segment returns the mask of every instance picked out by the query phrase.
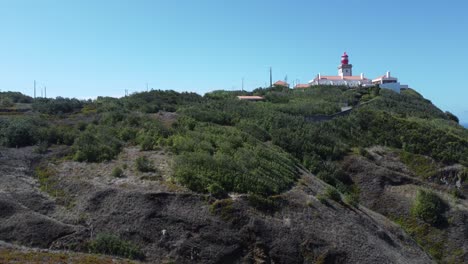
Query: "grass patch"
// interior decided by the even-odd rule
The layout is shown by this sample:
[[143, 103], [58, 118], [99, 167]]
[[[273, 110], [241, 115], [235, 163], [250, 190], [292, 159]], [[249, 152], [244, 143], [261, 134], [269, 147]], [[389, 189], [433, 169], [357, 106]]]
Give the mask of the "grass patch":
[[125, 241], [114, 235], [106, 234], [99, 234], [96, 238], [88, 243], [88, 250], [92, 253], [111, 255], [118, 256], [131, 259], [140, 260], [144, 260], [145, 256], [141, 249], [135, 245], [127, 241]]
[[444, 246], [446, 243], [446, 239], [443, 231], [427, 223], [420, 221], [415, 217], [411, 216], [407, 218], [402, 217], [394, 220], [399, 224], [420, 246], [434, 258], [439, 261], [443, 260], [444, 254]]
[[341, 195], [337, 189], [333, 187], [329, 186], [325, 189], [325, 190], [324, 194], [327, 198], [337, 202], [341, 202]]
[[70, 194], [66, 192], [62, 186], [60, 186], [59, 182], [56, 175], [58, 173], [53, 169], [46, 166], [39, 166], [35, 168], [35, 175], [39, 182], [40, 190], [46, 193], [55, 198], [57, 203], [64, 206], [69, 207], [73, 206], [73, 200]]
[[428, 179], [435, 175], [437, 171], [437, 165], [431, 158], [416, 154], [410, 153], [403, 150], [400, 154], [400, 160], [414, 173], [418, 176], [423, 178]]
[[135, 164], [136, 169], [141, 172], [154, 172], [156, 171], [153, 164], [151, 160], [144, 156], [141, 156], [136, 159]]
[[261, 195], [253, 194], [249, 194], [248, 199], [249, 205], [253, 207], [258, 210], [265, 212], [273, 212], [279, 209], [280, 207], [280, 203], [279, 199], [281, 199], [277, 196], [273, 197], [265, 197]]
[[93, 263], [112, 264], [126, 264], [137, 263], [132, 261], [128, 260], [117, 259], [109, 257], [101, 256], [97, 256], [88, 254], [74, 253], [66, 252], [68, 253], [44, 252], [26, 252], [9, 249], [0, 249], [0, 263], [42, 263], [46, 264], [65, 263], [84, 263], [89, 264]]
[[216, 200], [210, 207], [210, 212], [215, 215], [220, 215], [221, 219], [225, 221], [227, 221], [232, 220], [235, 216], [235, 210], [233, 206], [233, 200], [229, 198], [228, 199]]

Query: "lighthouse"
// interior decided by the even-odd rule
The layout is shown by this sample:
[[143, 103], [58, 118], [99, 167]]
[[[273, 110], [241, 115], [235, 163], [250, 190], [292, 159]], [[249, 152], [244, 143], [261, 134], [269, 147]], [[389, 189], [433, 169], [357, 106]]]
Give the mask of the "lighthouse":
[[341, 64], [342, 65], [338, 66], [338, 75], [342, 77], [347, 76], [352, 76], [352, 64], [349, 64], [348, 54], [345, 52], [344, 53], [341, 57]]

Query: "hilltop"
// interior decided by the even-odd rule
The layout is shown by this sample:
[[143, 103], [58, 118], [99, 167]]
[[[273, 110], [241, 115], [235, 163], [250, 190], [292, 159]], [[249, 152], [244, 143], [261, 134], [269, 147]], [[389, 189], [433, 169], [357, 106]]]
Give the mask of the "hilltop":
[[[0, 183], [0, 238], [10, 251], [36, 248], [113, 255], [145, 262], [184, 263], [459, 263], [468, 261], [467, 222], [468, 131], [458, 124], [458, 118], [449, 112], [443, 112], [414, 90], [405, 88], [400, 94], [376, 87], [351, 89], [337, 86], [318, 86], [297, 91], [280, 86], [252, 91], [216, 91], [203, 95], [159, 90], [133, 94], [119, 99], [106, 97], [91, 100], [31, 98], [18, 93], [0, 93]], [[253, 95], [264, 97], [264, 101], [252, 102], [238, 100], [242, 96]]]

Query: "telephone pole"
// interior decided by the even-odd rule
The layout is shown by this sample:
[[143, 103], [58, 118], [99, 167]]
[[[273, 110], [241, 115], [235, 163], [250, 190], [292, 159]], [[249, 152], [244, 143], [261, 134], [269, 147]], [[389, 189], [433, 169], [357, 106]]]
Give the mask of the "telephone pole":
[[272, 67], [270, 67], [270, 88], [271, 88], [273, 83], [272, 82]]

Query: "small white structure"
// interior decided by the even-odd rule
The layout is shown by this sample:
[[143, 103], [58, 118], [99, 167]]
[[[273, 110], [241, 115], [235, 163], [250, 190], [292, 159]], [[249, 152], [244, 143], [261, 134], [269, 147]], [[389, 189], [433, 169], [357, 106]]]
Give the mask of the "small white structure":
[[377, 85], [381, 88], [389, 89], [394, 91], [398, 93], [400, 93], [401, 87], [400, 83], [399, 83], [397, 78], [391, 76], [389, 71], [386, 71], [388, 72], [384, 75], [372, 80], [372, 84]]

